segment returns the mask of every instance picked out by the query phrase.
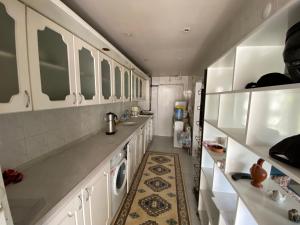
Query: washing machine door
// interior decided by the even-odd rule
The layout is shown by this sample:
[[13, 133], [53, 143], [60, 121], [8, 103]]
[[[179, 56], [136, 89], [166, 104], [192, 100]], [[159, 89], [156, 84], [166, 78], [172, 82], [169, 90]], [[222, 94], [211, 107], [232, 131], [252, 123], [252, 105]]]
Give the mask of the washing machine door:
[[116, 195], [118, 195], [123, 192], [126, 186], [127, 176], [127, 163], [126, 159], [123, 159], [117, 167], [115, 171], [113, 179], [114, 179], [113, 184], [113, 193]]

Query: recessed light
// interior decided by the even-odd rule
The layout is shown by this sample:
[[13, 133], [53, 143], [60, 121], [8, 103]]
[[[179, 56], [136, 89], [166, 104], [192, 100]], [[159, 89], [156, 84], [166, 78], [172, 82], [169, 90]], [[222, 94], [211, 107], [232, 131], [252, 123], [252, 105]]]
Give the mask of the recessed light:
[[183, 30], [184, 33], [187, 33], [191, 31], [191, 28], [189, 27], [185, 27]]
[[101, 49], [104, 51], [110, 51], [110, 49], [105, 47]]
[[123, 36], [129, 37], [133, 37], [133, 33], [129, 32], [125, 32], [121, 34], [125, 35]]

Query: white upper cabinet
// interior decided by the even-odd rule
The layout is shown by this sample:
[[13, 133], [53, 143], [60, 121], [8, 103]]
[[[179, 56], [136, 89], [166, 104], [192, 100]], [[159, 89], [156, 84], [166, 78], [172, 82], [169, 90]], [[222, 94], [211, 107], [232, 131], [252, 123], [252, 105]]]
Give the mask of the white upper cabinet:
[[5, 113], [23, 111], [28, 111], [32, 110], [32, 106], [30, 96], [31, 95], [29, 79], [27, 55], [26, 30], [26, 23], [25, 6], [18, 1], [12, 0], [0, 0], [0, 66], [1, 70], [0, 75], [0, 113]]
[[100, 83], [100, 89], [101, 103], [109, 103], [113, 102], [113, 80], [112, 71], [113, 69], [111, 59], [99, 52], [99, 63]]
[[98, 66], [98, 53], [96, 49], [87, 44], [87, 43], [76, 37], [74, 37], [75, 48], [76, 82], [76, 86], [77, 92], [76, 90], [78, 101], [78, 105], [84, 105], [99, 104], [100, 102], [99, 86], [98, 85], [99, 81]]
[[131, 101], [135, 101], [135, 76], [132, 72], [131, 77]]
[[139, 80], [139, 99], [143, 100], [145, 97], [145, 80], [141, 78]]
[[140, 85], [139, 81], [139, 77], [137, 76], [135, 76], [135, 99], [138, 100], [139, 98], [139, 85]]
[[114, 65], [114, 96], [114, 100], [115, 102], [119, 102], [123, 101], [123, 69], [121, 65], [115, 62]]
[[131, 90], [130, 79], [130, 73], [125, 67], [123, 71], [124, 72], [123, 77], [123, 100], [126, 101], [130, 101]]
[[139, 79], [138, 75], [137, 75], [133, 73], [132, 76], [132, 100], [137, 101], [139, 98]]
[[28, 43], [29, 65], [30, 71], [33, 102], [33, 107], [35, 110], [44, 109], [68, 107], [77, 105], [77, 97], [75, 83], [74, 55], [73, 40], [73, 35], [61, 27], [32, 10], [28, 8]]

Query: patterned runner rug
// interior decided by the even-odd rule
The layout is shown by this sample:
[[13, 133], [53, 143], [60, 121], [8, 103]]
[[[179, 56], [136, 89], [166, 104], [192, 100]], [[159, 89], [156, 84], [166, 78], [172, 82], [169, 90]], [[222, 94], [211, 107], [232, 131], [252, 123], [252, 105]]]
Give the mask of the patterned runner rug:
[[139, 169], [133, 182], [130, 190], [115, 220], [114, 225], [190, 225], [188, 211], [185, 196], [184, 187], [178, 154], [174, 154], [155, 152], [147, 152], [144, 157]]

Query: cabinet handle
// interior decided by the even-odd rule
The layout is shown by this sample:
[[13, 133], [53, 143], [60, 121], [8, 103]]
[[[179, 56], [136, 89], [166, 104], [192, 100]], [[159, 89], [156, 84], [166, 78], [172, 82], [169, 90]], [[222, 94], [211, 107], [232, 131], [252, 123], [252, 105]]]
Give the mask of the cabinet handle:
[[79, 104], [82, 104], [83, 100], [83, 96], [79, 91], [80, 100]]
[[85, 188], [85, 190], [87, 194], [86, 202], [88, 202], [90, 197], [90, 193], [88, 189], [89, 188]]
[[83, 204], [81, 195], [78, 196], [78, 197], [80, 201], [80, 204], [78, 209], [81, 210], [82, 208], [82, 204]]
[[68, 217], [73, 217], [74, 214], [73, 213], [69, 211], [68, 214], [67, 212]]
[[24, 91], [27, 99], [26, 106], [25, 104], [26, 108], [28, 108], [31, 102], [29, 92], [26, 90]]
[[73, 104], [76, 104], [77, 100], [77, 97], [75, 92], [73, 92], [74, 99]]
[[103, 173], [106, 178], [108, 175], [108, 174], [109, 173], [105, 172]]

